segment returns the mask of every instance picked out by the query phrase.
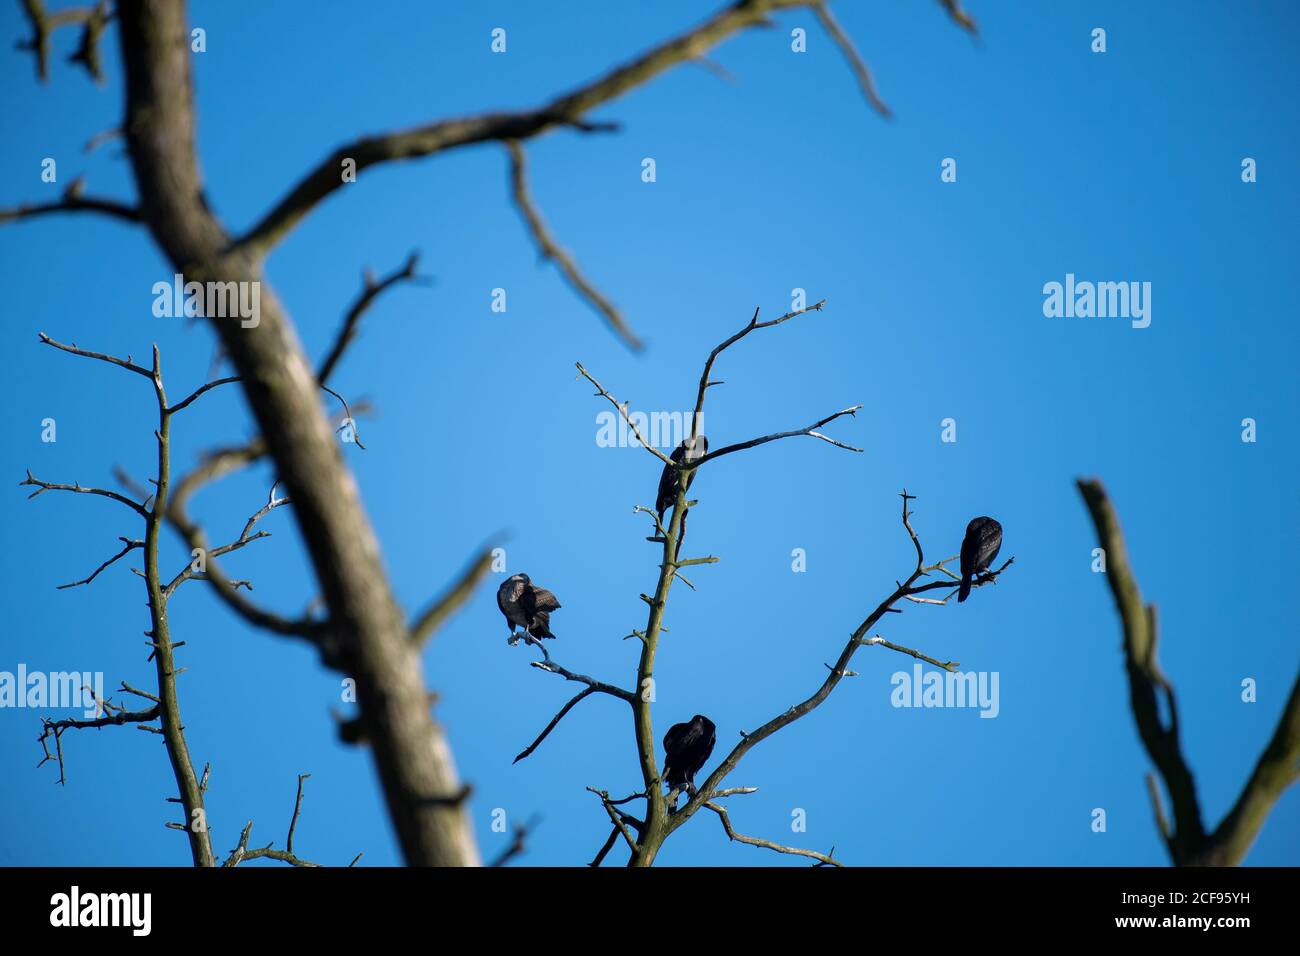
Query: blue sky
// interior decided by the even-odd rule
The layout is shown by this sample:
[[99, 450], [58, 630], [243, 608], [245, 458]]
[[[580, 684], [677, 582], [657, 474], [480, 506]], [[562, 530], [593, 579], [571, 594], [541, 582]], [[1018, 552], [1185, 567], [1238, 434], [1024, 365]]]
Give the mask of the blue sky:
[[[1161, 608], [1161, 663], [1178, 690], [1184, 741], [1209, 826], [1225, 814], [1273, 730], [1298, 666], [1290, 558], [1296, 537], [1296, 315], [1297, 119], [1296, 9], [1283, 3], [970, 3], [982, 35], [974, 42], [930, 3], [838, 5], [896, 118], [885, 122], [866, 107], [842, 58], [805, 11], [729, 40], [713, 57], [733, 78], [686, 65], [597, 112], [624, 125], [614, 136], [558, 132], [528, 145], [532, 191], [553, 231], [649, 343], [630, 354], [538, 256], [508, 198], [506, 153], [495, 144], [365, 171], [306, 220], [271, 256], [267, 272], [313, 357], [326, 350], [367, 265], [385, 273], [416, 248], [435, 284], [398, 288], [378, 303], [332, 384], [379, 410], [348, 450], [399, 597], [410, 608], [437, 592], [485, 539], [506, 531], [508, 564], [559, 594], [554, 655], [570, 669], [630, 684], [639, 628], [658, 560], [634, 504], [652, 504], [659, 467], [643, 450], [597, 446], [598, 400], [574, 374], [575, 360], [642, 411], [688, 409], [704, 356], [760, 307], [772, 318], [800, 287], [827, 310], [752, 336], [721, 358], [706, 427], [716, 445], [798, 426], [857, 402], [863, 411], [828, 428], [863, 455], [798, 438], [720, 460], [700, 473], [687, 551], [722, 557], [673, 593], [658, 664], [657, 733], [699, 711], [718, 724], [719, 749], [814, 690], [848, 635], [915, 560], [898, 518], [900, 488], [917, 495], [915, 524], [931, 556], [954, 554], [972, 515], [998, 516], [1014, 569], [961, 607], [913, 607], [882, 622], [883, 637], [1000, 677], [1000, 714], [892, 708], [890, 677], [912, 659], [871, 647], [822, 709], [753, 750], [728, 782], [761, 788], [731, 807], [738, 831], [824, 850], [854, 864], [1164, 864], [1142, 777], [1149, 768], [1128, 709], [1117, 616], [1090, 556], [1096, 541], [1073, 480], [1100, 474], [1118, 506], [1143, 592]], [[194, 2], [190, 20], [207, 30], [207, 52], [195, 56], [200, 152], [211, 204], [231, 229], [244, 229], [310, 165], [353, 136], [480, 110], [532, 106], [698, 21], [698, 4], [343, 4], [308, 21], [297, 5]], [[141, 229], [80, 216], [0, 229], [6, 291], [3, 475], [109, 485], [114, 463], [144, 479], [152, 467], [152, 399], [143, 380], [39, 346], [35, 333], [139, 358], [157, 341], [173, 394], [204, 382], [214, 342], [207, 329], [151, 316], [151, 284], [172, 274]], [[199, 586], [186, 585], [169, 611], [181, 651], [183, 716], [195, 761], [214, 765], [207, 806], [218, 852], [230, 851], [245, 820], [282, 846], [298, 772], [312, 773], [294, 847], [322, 863], [399, 861], [368, 755], [335, 742], [340, 680], [303, 647], [248, 630]], [[541, 818], [526, 863], [585, 864], [608, 832], [587, 785], [627, 794], [640, 785], [627, 709], [605, 698], [585, 700], [528, 761], [510, 763], [577, 688], [527, 666], [533, 652], [506, 646], [491, 581], [434, 641], [425, 658], [486, 856], [506, 846], [491, 817]], [[104, 561], [139, 525], [109, 501], [12, 489], [0, 499], [8, 546], [0, 552], [6, 611], [0, 670], [88, 670], [149, 687], [142, 584], [121, 562], [84, 589], [54, 590]], [[187, 864], [184, 837], [165, 828], [174, 786], [159, 738], [123, 728], [65, 735], [68, 787], [38, 761], [39, 710], [1, 709], [0, 864]], [[134, 195], [117, 143], [83, 156], [82, 143], [120, 120], [119, 62], [111, 30], [104, 90], [57, 58], [49, 87], [7, 40], [24, 31], [17, 3], [0, 3], [2, 204], [43, 199], [83, 172], [93, 193]], [[264, 521], [273, 534], [226, 563], [270, 607], [298, 612], [315, 592], [288, 508]], [[1043, 317], [1042, 286], [1065, 278], [1152, 282], [1152, 323]], [[238, 392], [213, 392], [175, 421], [175, 466], [253, 433]], [[700, 815], [665, 844], [661, 864], [803, 864], [728, 841], [712, 815]], [[235, 536], [273, 480], [266, 466], [206, 489], [193, 507], [213, 538]], [[1277, 805], [1247, 862], [1296, 864], [1300, 795], [1292, 790]], [[58, 158], [60, 186], [39, 181], [45, 156]], [[508, 29], [508, 53], [489, 52], [491, 28]], [[808, 28], [808, 53], [790, 52], [793, 28]], [[1258, 160], [1258, 183], [1241, 182], [1242, 157]], [[939, 182], [944, 157], [958, 160], [958, 182]], [[495, 287], [507, 289], [508, 313], [489, 310]], [[43, 418], [57, 419], [57, 443], [40, 441]], [[1107, 53], [1089, 51], [1096, 26], [1107, 29]], [[1258, 421], [1258, 442], [1241, 442], [1244, 417]], [[941, 442], [942, 419], [957, 420], [957, 443]], [[642, 158], [656, 159], [657, 182], [641, 182]], [[1241, 702], [1246, 677], [1258, 681], [1258, 703]], [[791, 572], [792, 549], [806, 549], [807, 572]], [[790, 832], [794, 809], [806, 811], [807, 833]]]

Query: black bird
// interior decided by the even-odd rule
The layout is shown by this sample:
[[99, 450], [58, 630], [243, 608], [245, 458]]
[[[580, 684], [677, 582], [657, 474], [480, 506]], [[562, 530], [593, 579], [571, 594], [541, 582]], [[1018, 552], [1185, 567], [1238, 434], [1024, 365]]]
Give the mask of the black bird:
[[520, 626], [531, 639], [554, 638], [549, 628], [549, 613], [561, 607], [555, 595], [547, 589], [534, 587], [527, 574], [519, 573], [511, 576], [499, 587], [497, 597], [498, 606], [510, 625], [512, 642], [517, 641], [515, 628]]
[[663, 739], [665, 753], [664, 780], [671, 790], [685, 788], [690, 792], [695, 792], [694, 776], [702, 767], [713, 751], [716, 740], [716, 726], [708, 718], [697, 714], [689, 722], [676, 724], [669, 728]]
[[[677, 469], [665, 464], [659, 483], [656, 504], [659, 521], [662, 523], [664, 513], [674, 502], [678, 493], [679, 473]], [[704, 435], [698, 435], [693, 439], [687, 438], [672, 452], [670, 459], [674, 464], [695, 461], [708, 453], [708, 440]], [[688, 476], [686, 486], [688, 490], [696, 472], [691, 472]]]
[[986, 570], [999, 552], [1002, 541], [1002, 528], [999, 522], [990, 517], [983, 516], [972, 519], [968, 524], [960, 552], [961, 581], [957, 602], [964, 602], [970, 594], [973, 577]]
[[[659, 483], [656, 502], [656, 509], [660, 525], [662, 525], [664, 513], [676, 499], [679, 483], [679, 473], [676, 468], [665, 464]], [[679, 464], [684, 460], [688, 462], [695, 461], [703, 457], [708, 451], [708, 441], [705, 436], [700, 435], [685, 440], [671, 453], [670, 460]], [[674, 557], [680, 554], [681, 546], [685, 536], [686, 524], [689, 511], [683, 513]], [[692, 471], [687, 477], [686, 486], [688, 490], [697, 472]]]

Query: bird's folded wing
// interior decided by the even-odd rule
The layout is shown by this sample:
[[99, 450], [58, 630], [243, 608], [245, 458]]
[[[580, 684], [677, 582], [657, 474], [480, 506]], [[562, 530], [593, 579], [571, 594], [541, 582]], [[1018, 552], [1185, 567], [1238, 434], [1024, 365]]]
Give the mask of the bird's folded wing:
[[681, 739], [688, 729], [688, 725], [684, 724], [677, 724], [669, 728], [663, 739], [663, 745], [666, 752], [677, 750]]
[[1002, 528], [996, 524], [987, 524], [980, 529], [978, 535], [978, 551], [982, 554], [991, 551], [994, 555], [1000, 549], [1002, 534]]
[[554, 594], [548, 590], [543, 588], [534, 588], [533, 595], [533, 602], [535, 610], [540, 611], [551, 611], [559, 609], [561, 606]]

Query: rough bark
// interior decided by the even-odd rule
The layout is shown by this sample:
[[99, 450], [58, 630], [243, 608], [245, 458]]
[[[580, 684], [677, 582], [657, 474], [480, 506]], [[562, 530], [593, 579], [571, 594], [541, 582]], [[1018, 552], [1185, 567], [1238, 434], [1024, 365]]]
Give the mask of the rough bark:
[[174, 0], [123, 0], [119, 3], [120, 37], [126, 80], [125, 131], [145, 223], [173, 267], [188, 279], [261, 283], [261, 313], [257, 327], [244, 328], [237, 319], [211, 319], [242, 382], [245, 396], [291, 498], [329, 614], [329, 635], [322, 648], [326, 662], [355, 678], [361, 716], [405, 860], [414, 865], [475, 865], [480, 860], [461, 799], [462, 790], [444, 734], [432, 718], [418, 650], [409, 640], [404, 617], [390, 589], [376, 539], [320, 401], [317, 382], [290, 321], [262, 274], [260, 262], [246, 253], [230, 253], [231, 239], [205, 203], [195, 150], [188, 27], [184, 5]]

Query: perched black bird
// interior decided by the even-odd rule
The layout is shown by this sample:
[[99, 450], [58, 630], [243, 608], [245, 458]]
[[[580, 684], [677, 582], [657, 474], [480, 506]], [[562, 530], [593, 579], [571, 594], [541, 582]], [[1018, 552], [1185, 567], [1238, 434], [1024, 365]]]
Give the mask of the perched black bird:
[[551, 612], [561, 607], [555, 595], [547, 589], [534, 587], [527, 574], [519, 573], [511, 576], [499, 587], [497, 597], [498, 606], [510, 625], [512, 639], [516, 639], [515, 628], [520, 626], [532, 639], [555, 638], [549, 627], [549, 617]]
[[1002, 541], [1002, 528], [999, 522], [990, 517], [982, 516], [969, 521], [960, 552], [961, 581], [957, 602], [964, 602], [969, 595], [973, 577], [987, 569], [999, 552]]
[[[664, 513], [674, 502], [678, 493], [679, 473], [675, 468], [665, 464], [660, 480], [657, 494], [656, 507], [659, 522], [662, 526]], [[670, 457], [672, 462], [676, 463], [696, 461], [708, 453], [708, 441], [705, 436], [699, 435], [685, 440], [672, 452]], [[684, 511], [675, 550], [674, 558], [679, 555], [684, 538], [689, 511]], [[697, 473], [693, 471], [687, 477], [686, 486], [688, 490]]]
[[[678, 492], [679, 474], [676, 468], [665, 465], [659, 482], [656, 505], [659, 520], [662, 524], [664, 512], [674, 503]], [[708, 453], [708, 440], [704, 435], [698, 435], [693, 439], [687, 438], [673, 451], [670, 457], [673, 464], [695, 461]], [[691, 472], [687, 479], [688, 490], [696, 472]]]
[[687, 723], [681, 723], [671, 726], [662, 740], [665, 750], [664, 779], [671, 790], [685, 788], [692, 792], [695, 788], [694, 777], [711, 755], [716, 741], [716, 726], [708, 718], [697, 714]]

